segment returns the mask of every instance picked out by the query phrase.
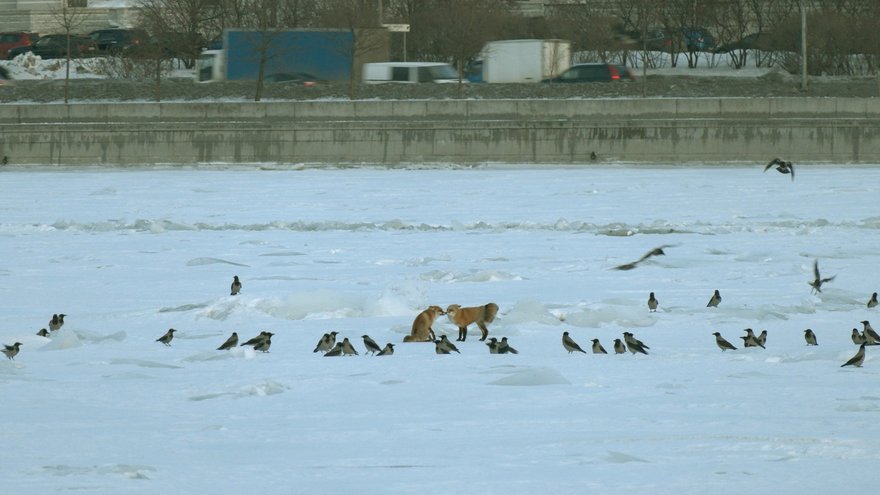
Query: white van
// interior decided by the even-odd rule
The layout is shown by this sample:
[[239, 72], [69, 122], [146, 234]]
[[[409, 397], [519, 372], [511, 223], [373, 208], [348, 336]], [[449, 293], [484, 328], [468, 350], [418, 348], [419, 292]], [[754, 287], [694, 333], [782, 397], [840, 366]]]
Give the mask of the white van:
[[422, 83], [426, 82], [443, 83], [459, 82], [459, 76], [457, 72], [450, 64], [444, 63], [414, 62], [383, 62], [381, 63], [366, 63], [363, 67], [363, 81], [370, 84], [387, 83], [393, 82], [400, 83]]

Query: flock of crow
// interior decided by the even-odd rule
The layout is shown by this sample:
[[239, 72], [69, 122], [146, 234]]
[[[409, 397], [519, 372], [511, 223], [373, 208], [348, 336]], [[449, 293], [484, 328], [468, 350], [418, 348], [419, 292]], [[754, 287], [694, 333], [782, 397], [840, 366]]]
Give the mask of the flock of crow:
[[[337, 343], [337, 331], [322, 334], [313, 352], [322, 352], [325, 357], [360, 355], [347, 336]], [[867, 320], [862, 320], [863, 332], [853, 327], [852, 342], [860, 346], [858, 352], [842, 366], [861, 366], [865, 359], [865, 346], [880, 345], [880, 337]], [[237, 332], [233, 332], [216, 350], [226, 350], [241, 346], [251, 346], [256, 351], [269, 352], [273, 332], [263, 331], [256, 336], [240, 344]], [[623, 339], [614, 339], [613, 349], [616, 354], [633, 353], [647, 354], [650, 347], [629, 332], [623, 332]], [[394, 355], [394, 344], [388, 343], [382, 348], [367, 334], [361, 337], [367, 354], [385, 356]], [[510, 344], [507, 337], [498, 338], [492, 337], [486, 343], [490, 354], [519, 354]], [[757, 336], [751, 328], [745, 328], [746, 335], [740, 337], [744, 347], [765, 347], [767, 336], [766, 329]], [[53, 314], [47, 328], [41, 328], [36, 334], [47, 338], [63, 326], [66, 314]], [[459, 349], [444, 334], [434, 341], [436, 354], [460, 353]], [[571, 354], [575, 352], [586, 353], [565, 330], [562, 335], [562, 347]], [[835, 277], [820, 277], [817, 260], [814, 264], [814, 280], [809, 282], [813, 292], [821, 292], [821, 286]], [[638, 260], [619, 269], [630, 269], [651, 256], [664, 255], [663, 249], [670, 246], [663, 246], [654, 249]], [[738, 349], [718, 332], [714, 332], [717, 346], [723, 351]], [[16, 342], [12, 345], [4, 345], [3, 353], [11, 360], [19, 353], [22, 343]], [[170, 346], [177, 329], [171, 328], [155, 341]], [[240, 293], [242, 286], [239, 276], [234, 276], [229, 293], [234, 296]], [[715, 289], [706, 306], [717, 307], [722, 301], [720, 291]], [[810, 329], [805, 329], [804, 336], [807, 345], [818, 345], [816, 334]], [[660, 303], [652, 291], [647, 300], [648, 311], [655, 312]], [[592, 354], [608, 354], [598, 339], [592, 339]], [[878, 295], [875, 291], [866, 304], [868, 309], [878, 307]]]
[[[851, 337], [854, 344], [859, 345], [857, 353], [840, 367], [861, 366], [865, 359], [865, 346], [880, 345], [880, 337], [867, 320], [862, 320], [863, 331], [853, 328]], [[333, 331], [325, 334], [320, 338], [313, 352], [323, 352], [325, 357], [331, 357], [360, 354], [346, 336], [340, 343], [336, 341], [337, 332]], [[235, 331], [217, 350], [226, 350], [241, 346], [252, 346], [255, 351], [268, 352], [271, 345], [272, 332], [264, 331], [240, 345], [238, 335]], [[629, 332], [623, 332], [623, 339], [615, 339], [612, 347], [617, 355], [625, 352], [648, 354], [649, 347]], [[386, 356], [394, 354], [394, 344], [388, 342], [383, 349], [369, 335], [362, 335], [363, 341], [367, 354]], [[662, 245], [651, 250], [635, 261], [615, 266], [615, 270], [631, 270], [652, 257], [665, 255], [664, 250], [674, 245]], [[486, 344], [491, 354], [518, 354], [505, 337], [500, 340], [492, 336]], [[744, 347], [765, 347], [768, 332], [764, 330], [757, 336], [751, 328], [745, 328], [746, 335], [740, 337]], [[764, 172], [774, 167], [782, 174], [789, 174], [793, 181], [795, 173], [793, 163], [775, 157], [764, 167]], [[822, 277], [816, 259], [813, 266], [813, 280], [808, 282], [814, 293], [820, 293], [823, 285], [834, 280], [836, 276]], [[39, 330], [36, 335], [48, 337], [63, 326], [65, 314], [53, 314], [48, 326]], [[459, 349], [444, 334], [439, 339], [434, 341], [436, 354], [460, 353]], [[562, 346], [569, 354], [576, 352], [586, 353], [565, 330], [562, 336]], [[738, 349], [718, 332], [713, 332], [717, 346], [723, 351]], [[16, 342], [11, 345], [4, 345], [3, 353], [11, 360], [19, 353], [22, 343]], [[171, 328], [156, 341], [169, 347], [177, 330]], [[242, 283], [236, 274], [230, 287], [230, 296], [238, 295], [242, 289]], [[809, 328], [804, 331], [804, 338], [808, 346], [818, 345], [815, 333]], [[722, 301], [720, 291], [715, 289], [706, 307], [717, 307]], [[598, 339], [592, 339], [592, 352], [596, 354], [608, 354]], [[659, 303], [652, 291], [647, 302], [649, 311], [656, 311]], [[878, 306], [878, 293], [874, 292], [866, 304], [869, 309]]]

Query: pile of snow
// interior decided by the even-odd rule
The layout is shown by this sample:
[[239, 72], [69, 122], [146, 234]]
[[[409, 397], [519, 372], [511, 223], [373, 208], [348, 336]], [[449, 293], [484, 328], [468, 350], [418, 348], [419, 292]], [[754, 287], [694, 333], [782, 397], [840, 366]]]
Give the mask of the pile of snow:
[[[59, 79], [64, 79], [66, 75], [66, 59], [51, 59], [45, 60], [31, 52], [27, 52], [17, 56], [12, 60], [0, 62], [9, 72], [12, 80]], [[70, 78], [98, 78], [103, 77], [94, 73], [91, 68], [96, 59], [71, 59], [70, 72]]]

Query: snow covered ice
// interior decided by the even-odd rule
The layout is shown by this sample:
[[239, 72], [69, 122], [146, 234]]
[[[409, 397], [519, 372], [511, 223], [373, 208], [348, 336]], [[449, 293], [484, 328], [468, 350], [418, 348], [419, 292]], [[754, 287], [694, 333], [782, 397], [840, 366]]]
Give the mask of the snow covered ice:
[[[849, 335], [866, 318], [880, 328], [880, 312], [864, 304], [880, 286], [880, 166], [802, 165], [795, 181], [757, 164], [722, 167], [682, 166], [421, 166], [408, 168], [150, 169], [4, 168], [0, 173], [0, 344], [24, 343], [14, 360], [1, 359], [3, 493], [499, 493], [792, 494], [872, 491], [880, 441], [880, 362], [870, 346], [863, 368], [840, 368], [857, 350]], [[507, 336], [519, 355], [490, 355], [474, 326], [457, 354], [439, 357], [431, 344], [402, 344], [415, 316], [428, 305], [481, 305], [490, 301], [501, 307], [489, 336]], [[312, 350], [323, 333], [333, 330], [353, 341], [362, 356], [327, 359]], [[235, 330], [243, 341], [265, 330], [275, 333], [269, 353], [215, 350]], [[612, 343], [628, 330], [651, 347], [648, 355], [613, 355]], [[565, 330], [587, 351], [597, 337], [611, 355], [567, 354], [560, 343]], [[397, 344], [392, 357], [364, 357], [362, 335]], [[768, 331], [767, 349], [742, 348], [740, 338], [746, 327]], [[67, 313], [64, 327], [49, 339], [34, 335], [56, 313]], [[809, 284], [816, 258], [824, 276], [837, 276], [813, 296]], [[628, 271], [613, 270], [660, 245], [673, 245]], [[455, 339], [458, 330], [442, 316], [433, 328]], [[715, 330], [740, 349], [722, 353], [714, 342]], [[169, 348], [155, 340], [172, 327], [178, 330]], [[705, 306], [715, 288], [724, 296], [718, 309]], [[806, 347], [804, 329], [813, 328], [820, 345]], [[240, 296], [228, 295], [234, 274], [243, 282]], [[661, 303], [655, 314], [645, 306], [650, 290]]]

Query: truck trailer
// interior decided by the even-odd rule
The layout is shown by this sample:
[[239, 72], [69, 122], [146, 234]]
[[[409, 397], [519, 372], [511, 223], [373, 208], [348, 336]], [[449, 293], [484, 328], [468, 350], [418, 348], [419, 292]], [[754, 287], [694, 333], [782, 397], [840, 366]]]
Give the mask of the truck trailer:
[[385, 29], [348, 30], [344, 29], [295, 29], [271, 31], [263, 31], [240, 29], [226, 29], [223, 34], [222, 49], [204, 50], [199, 58], [197, 76], [199, 81], [244, 81], [257, 79], [261, 57], [265, 56], [264, 78], [280, 75], [306, 75], [312, 79], [322, 81], [349, 81], [363, 63], [388, 59], [389, 37]]
[[502, 83], [535, 83], [557, 76], [571, 66], [571, 53], [570, 42], [556, 39], [545, 40], [535, 39], [525, 39], [523, 40], [500, 40], [487, 43], [481, 51], [477, 60], [469, 66], [469, 80], [473, 82]]

